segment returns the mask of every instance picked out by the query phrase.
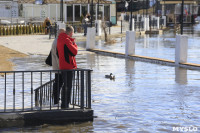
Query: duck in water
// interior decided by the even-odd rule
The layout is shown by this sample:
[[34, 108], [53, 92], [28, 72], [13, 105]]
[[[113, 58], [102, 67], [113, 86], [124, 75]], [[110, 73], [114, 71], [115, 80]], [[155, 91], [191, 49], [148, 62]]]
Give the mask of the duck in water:
[[112, 80], [113, 79], [114, 81], [115, 77], [111, 72], [110, 75], [105, 75], [105, 78], [110, 78]]

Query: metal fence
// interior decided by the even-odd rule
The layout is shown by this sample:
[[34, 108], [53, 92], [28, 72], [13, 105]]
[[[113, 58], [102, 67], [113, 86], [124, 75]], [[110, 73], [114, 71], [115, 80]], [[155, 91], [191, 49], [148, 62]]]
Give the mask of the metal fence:
[[[0, 71], [0, 108], [0, 113], [4, 112], [20, 112], [31, 111], [40, 110], [38, 111], [46, 110], [50, 110], [61, 109], [60, 103], [54, 106], [53, 99], [53, 85], [55, 81], [55, 74], [61, 73], [64, 71], [56, 70], [58, 71], [52, 70], [42, 70], [40, 71]], [[87, 69], [77, 69], [75, 70], [64, 70], [67, 71], [72, 71], [73, 75], [72, 84], [72, 88], [69, 109], [75, 109], [77, 108], [82, 109], [86, 108], [91, 109], [91, 70]]]

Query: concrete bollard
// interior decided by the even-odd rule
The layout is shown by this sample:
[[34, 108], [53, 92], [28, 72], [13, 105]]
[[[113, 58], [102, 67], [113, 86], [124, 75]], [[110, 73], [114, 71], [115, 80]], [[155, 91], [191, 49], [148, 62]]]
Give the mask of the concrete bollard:
[[137, 22], [139, 22], [139, 18], [142, 16], [139, 14], [137, 14]]
[[149, 23], [149, 18], [150, 17], [146, 18], [146, 30], [149, 31], [150, 30]]
[[58, 24], [59, 29], [63, 29], [61, 28], [66, 29], [66, 27], [65, 23], [61, 22], [62, 21], [57, 21], [57, 26]]
[[134, 55], [135, 53], [135, 31], [126, 31], [126, 41], [125, 54], [126, 56], [130, 55]]
[[188, 52], [187, 53], [188, 47], [188, 37], [184, 35], [177, 35], [176, 38], [175, 54], [175, 64], [178, 65], [180, 64], [178, 63], [185, 63], [187, 62], [187, 58]]
[[146, 27], [146, 21], [147, 23], [146, 18], [145, 16], [143, 19], [144, 24], [143, 22], [144, 27], [143, 25], [144, 29], [145, 32], [147, 28]]
[[132, 22], [132, 31], [135, 31], [135, 25], [134, 27], [135, 21], [133, 17]]
[[164, 25], [162, 26], [166, 27], [166, 16], [162, 16], [162, 19], [164, 19]]
[[160, 18], [158, 17], [156, 17], [157, 21], [157, 29], [161, 28], [160, 27]]
[[93, 26], [93, 28], [89, 27], [87, 29], [87, 35], [86, 46], [86, 50], [93, 49], [95, 48], [95, 34], [96, 30]]
[[101, 36], [101, 24], [102, 24], [101, 20], [95, 20], [95, 24], [96, 24], [97, 31], [96, 35], [99, 36]]

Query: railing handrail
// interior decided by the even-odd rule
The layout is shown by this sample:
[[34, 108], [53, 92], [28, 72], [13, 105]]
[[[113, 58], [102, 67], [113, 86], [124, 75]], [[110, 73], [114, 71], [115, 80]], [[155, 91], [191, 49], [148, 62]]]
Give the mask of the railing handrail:
[[22, 70], [18, 71], [0, 71], [0, 73], [15, 73], [28, 72], [51, 72], [49, 71], [53, 72], [64, 71], [94, 71], [90, 69], [86, 69], [78, 68], [77, 69], [67, 70], [28, 70], [20, 71]]

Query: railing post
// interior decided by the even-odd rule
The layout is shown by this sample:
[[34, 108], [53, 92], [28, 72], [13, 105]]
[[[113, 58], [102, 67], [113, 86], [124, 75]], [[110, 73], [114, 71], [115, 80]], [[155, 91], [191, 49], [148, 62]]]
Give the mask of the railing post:
[[5, 73], [5, 89], [4, 102], [4, 112], [6, 112], [6, 84], [7, 80], [6, 82], [7, 78], [6, 80], [7, 75], [6, 74], [8, 73]]
[[13, 74], [13, 112], [15, 112], [15, 71]]
[[91, 71], [88, 71], [88, 108], [91, 109]]
[[81, 109], [84, 109], [84, 71], [81, 71], [81, 102], [80, 100], [81, 104]]

